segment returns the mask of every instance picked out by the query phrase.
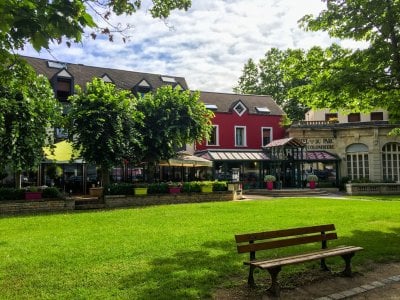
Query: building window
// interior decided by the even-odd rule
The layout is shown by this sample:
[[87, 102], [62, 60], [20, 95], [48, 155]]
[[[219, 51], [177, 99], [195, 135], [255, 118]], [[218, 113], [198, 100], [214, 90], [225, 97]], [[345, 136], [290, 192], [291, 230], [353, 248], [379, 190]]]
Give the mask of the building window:
[[58, 100], [62, 102], [66, 102], [68, 99], [68, 98], [72, 93], [72, 80], [69, 78], [57, 78], [56, 89], [56, 95]]
[[400, 175], [400, 143], [387, 143], [382, 149], [382, 159], [383, 177], [384, 182], [395, 182], [399, 181]]
[[243, 114], [247, 109], [245, 105], [241, 102], [240, 101], [233, 107], [235, 108], [233, 108], [236, 113], [240, 116], [244, 115]]
[[219, 145], [219, 129], [218, 125], [213, 125], [211, 133], [208, 140], [207, 141], [207, 145], [210, 146], [215, 146]]
[[262, 147], [264, 147], [272, 141], [272, 128], [268, 127], [262, 127]]
[[360, 120], [360, 113], [350, 113], [348, 116], [348, 122], [360, 122], [361, 118]]
[[246, 127], [239, 126], [235, 126], [235, 146], [239, 147], [243, 147], [246, 146]]
[[369, 166], [368, 147], [363, 144], [353, 144], [346, 148], [347, 171], [347, 173], [351, 180], [364, 179], [369, 179]]
[[325, 121], [328, 122], [337, 121], [338, 119], [338, 114], [336, 113], [326, 113], [325, 116]]
[[383, 112], [371, 112], [370, 119], [371, 117], [371, 121], [378, 121], [383, 120]]

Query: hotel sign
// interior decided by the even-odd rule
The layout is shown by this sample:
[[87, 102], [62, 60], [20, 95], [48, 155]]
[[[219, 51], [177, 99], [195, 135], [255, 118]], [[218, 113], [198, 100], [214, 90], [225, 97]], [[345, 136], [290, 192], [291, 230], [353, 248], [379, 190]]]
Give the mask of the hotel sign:
[[307, 150], [325, 150], [334, 149], [334, 147], [336, 139], [334, 138], [300, 138], [300, 141], [306, 145]]

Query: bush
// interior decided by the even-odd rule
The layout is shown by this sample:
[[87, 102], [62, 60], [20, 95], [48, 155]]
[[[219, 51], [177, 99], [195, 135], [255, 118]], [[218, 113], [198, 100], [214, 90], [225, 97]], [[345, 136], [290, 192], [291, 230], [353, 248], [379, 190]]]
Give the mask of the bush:
[[213, 191], [226, 191], [227, 189], [227, 182], [225, 181], [214, 181], [213, 184]]
[[42, 197], [45, 198], [62, 198], [62, 195], [58, 188], [54, 187], [48, 187], [44, 189], [43, 188]]
[[116, 183], [112, 184], [105, 186], [104, 191], [104, 195], [134, 195], [134, 184], [130, 183]]
[[10, 188], [2, 187], [4, 188], [0, 188], [0, 200], [21, 200], [25, 198], [25, 191], [24, 189], [20, 189]]
[[187, 193], [197, 192], [201, 192], [201, 189], [200, 182], [184, 182], [182, 188], [182, 192]]
[[169, 192], [168, 185], [167, 183], [153, 183], [148, 185], [148, 194], [164, 194]]

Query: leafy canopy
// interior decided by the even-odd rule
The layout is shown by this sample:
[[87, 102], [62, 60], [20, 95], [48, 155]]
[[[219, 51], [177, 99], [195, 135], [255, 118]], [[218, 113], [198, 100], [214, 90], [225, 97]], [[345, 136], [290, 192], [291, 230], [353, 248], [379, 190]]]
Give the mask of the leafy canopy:
[[[115, 165], [119, 164], [125, 159], [132, 158], [138, 152], [142, 145], [141, 137], [137, 129], [142, 120], [142, 114], [136, 110], [136, 100], [133, 96], [130, 91], [117, 89], [114, 84], [107, 83], [97, 77], [86, 85], [86, 89], [82, 90], [79, 86], [76, 86], [77, 93], [69, 98], [71, 102], [71, 108], [68, 114], [69, 126], [69, 137], [75, 148], [80, 150], [80, 155], [84, 158], [86, 162], [93, 163], [101, 166], [102, 170], [106, 171]], [[103, 178], [103, 181], [107, 182], [107, 178]]]
[[54, 93], [49, 83], [48, 79], [43, 76], [37, 76], [33, 69], [24, 62], [13, 56], [8, 59], [3, 60], [0, 68], [0, 170], [2, 170], [7, 166], [16, 172], [33, 169], [40, 163], [43, 158], [43, 152], [42, 148], [47, 144], [52, 142], [52, 133], [46, 129], [56, 126], [60, 120], [61, 112], [61, 108], [58, 101], [54, 97]]
[[[68, 1], [62, 0], [4, 0], [0, 2], [0, 49], [6, 49], [10, 50], [23, 48], [25, 43], [30, 43], [38, 51], [42, 48], [48, 49], [50, 41], [55, 41], [61, 43], [63, 38], [67, 38], [67, 46], [72, 42], [81, 42], [85, 28], [89, 28], [98, 29], [101, 33], [110, 35], [110, 40], [112, 40], [112, 31], [120, 29], [115, 25], [111, 24], [108, 20], [112, 14], [120, 15], [123, 14], [131, 15], [140, 9], [142, 0], [72, 0]], [[155, 18], [167, 18], [172, 10], [177, 9], [182, 9], [187, 10], [191, 4], [191, 0], [153, 0], [150, 10], [150, 14]], [[112, 28], [99, 28], [93, 19], [92, 15], [101, 16]], [[92, 33], [92, 37], [97, 36]]]
[[144, 127], [140, 130], [143, 137], [143, 157], [146, 162], [157, 162], [163, 159], [168, 159], [176, 155], [177, 150], [187, 144], [203, 140], [208, 137], [212, 127], [211, 120], [213, 113], [205, 107], [205, 106], [199, 99], [199, 92], [183, 91], [178, 88], [173, 88], [169, 85], [160, 87], [155, 93], [149, 93], [138, 100], [138, 110], [144, 114]]
[[400, 121], [399, 89], [400, 83], [400, 2], [392, 0], [379, 1], [375, 0], [331, 0], [326, 2], [326, 8], [317, 16], [308, 15], [302, 18], [300, 22], [301, 26], [307, 30], [317, 31], [319, 30], [326, 31], [333, 37], [365, 42], [367, 46], [363, 48], [352, 50], [340, 48], [337, 44], [325, 49], [314, 47], [305, 54], [292, 58], [288, 67], [289, 77], [307, 81], [307, 85], [295, 88], [291, 91], [291, 95], [296, 96], [305, 101], [311, 106], [320, 108], [324, 107], [354, 111], [368, 111], [374, 108], [384, 108], [389, 111], [391, 120], [396, 122]]
[[248, 94], [271, 95], [278, 105], [280, 105], [287, 115], [292, 121], [304, 119], [304, 113], [309, 109], [303, 105], [295, 95], [290, 97], [289, 92], [291, 88], [304, 84], [304, 81], [296, 78], [291, 78], [285, 77], [285, 73], [284, 62], [289, 56], [298, 54], [303, 52], [300, 50], [280, 50], [276, 48], [273, 48], [266, 52], [264, 57], [259, 60], [258, 65], [251, 59], [248, 60], [243, 69], [241, 77], [239, 78], [238, 85], [234, 88], [234, 92]]

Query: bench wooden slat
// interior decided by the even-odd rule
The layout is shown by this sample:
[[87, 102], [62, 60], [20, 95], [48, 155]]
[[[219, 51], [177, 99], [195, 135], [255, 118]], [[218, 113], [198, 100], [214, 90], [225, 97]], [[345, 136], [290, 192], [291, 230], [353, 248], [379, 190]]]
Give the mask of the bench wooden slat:
[[257, 233], [239, 234], [235, 235], [235, 239], [237, 243], [241, 243], [245, 242], [261, 240], [266, 239], [271, 239], [281, 237], [286, 237], [296, 235], [309, 234], [319, 232], [326, 232], [335, 230], [334, 224], [326, 224], [328, 225], [308, 226], [310, 227], [295, 228], [287, 229], [272, 231], [261, 232]]
[[337, 239], [337, 233], [329, 233], [322, 235], [321, 234], [315, 235], [303, 236], [291, 238], [280, 240], [275, 240], [264, 242], [251, 244], [237, 245], [238, 253], [243, 253], [264, 250], [277, 248], [289, 246], [298, 245], [329, 240]]
[[244, 264], [248, 265], [252, 265], [262, 269], [266, 269], [271, 268], [278, 266], [282, 266], [301, 263], [309, 261], [317, 260], [330, 257], [348, 254], [363, 250], [363, 247], [351, 246], [344, 246], [340, 247], [320, 250], [297, 255], [262, 261], [263, 260], [245, 262]]

